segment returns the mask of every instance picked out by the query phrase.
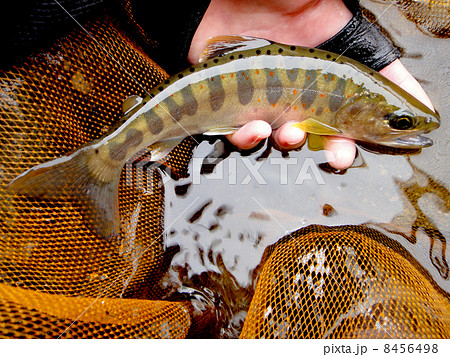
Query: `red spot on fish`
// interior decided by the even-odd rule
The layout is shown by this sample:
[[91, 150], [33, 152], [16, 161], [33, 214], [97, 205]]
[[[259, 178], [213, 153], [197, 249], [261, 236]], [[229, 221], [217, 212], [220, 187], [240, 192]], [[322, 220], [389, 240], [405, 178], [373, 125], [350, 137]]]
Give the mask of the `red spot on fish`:
[[306, 105], [306, 103], [302, 103], [302, 106], [305, 107]]
[[225, 77], [226, 76], [222, 75], [222, 79], [225, 79]]
[[271, 106], [276, 107], [276, 103], [272, 103], [274, 104]]
[[327, 73], [326, 75], [325, 73], [324, 78], [327, 79], [328, 77]]
[[325, 96], [322, 92], [321, 95], [322, 98]]
[[271, 78], [272, 77], [274, 76], [274, 72], [271, 71], [270, 74]]
[[326, 108], [326, 112], [329, 112], [329, 108]]
[[350, 98], [352, 96], [349, 94], [348, 93], [347, 98]]
[[307, 79], [308, 80], [310, 80], [310, 76], [308, 74]]
[[314, 112], [316, 110], [313, 108], [312, 107], [311, 112]]
[[297, 90], [294, 90], [293, 93], [295, 96], [297, 94]]
[[259, 70], [256, 70], [256, 71], [257, 76], [260, 72]]

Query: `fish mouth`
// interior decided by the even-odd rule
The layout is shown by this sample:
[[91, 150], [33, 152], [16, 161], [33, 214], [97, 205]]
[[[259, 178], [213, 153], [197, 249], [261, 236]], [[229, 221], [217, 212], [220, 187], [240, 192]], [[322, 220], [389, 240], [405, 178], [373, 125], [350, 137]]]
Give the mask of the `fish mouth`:
[[395, 138], [394, 142], [398, 147], [407, 148], [417, 148], [428, 147], [433, 145], [433, 140], [427, 137], [417, 134], [411, 134]]
[[420, 124], [413, 129], [406, 131], [403, 133], [397, 133], [396, 137], [393, 139], [392, 146], [399, 148], [410, 149], [418, 149], [431, 146], [433, 145], [433, 140], [425, 136], [422, 136], [422, 134], [427, 134], [436, 129], [440, 127], [440, 121], [439, 117], [436, 113], [435, 115], [426, 118], [422, 118], [424, 122]]

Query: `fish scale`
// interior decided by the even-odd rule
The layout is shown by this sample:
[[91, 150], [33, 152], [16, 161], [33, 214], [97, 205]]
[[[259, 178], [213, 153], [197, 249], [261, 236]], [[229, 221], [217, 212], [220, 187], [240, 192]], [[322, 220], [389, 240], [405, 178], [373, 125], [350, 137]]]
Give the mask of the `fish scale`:
[[431, 140], [417, 134], [429, 132], [439, 126], [439, 116], [409, 94], [379, 74], [353, 60], [320, 50], [272, 43], [266, 40], [228, 36], [208, 45], [202, 58], [212, 57], [170, 78], [149, 93], [146, 98], [125, 101], [133, 106], [124, 105], [126, 114], [116, 127], [99, 139], [86, 144], [74, 153], [34, 167], [16, 178], [8, 187], [16, 192], [41, 197], [54, 197], [69, 191], [81, 204], [87, 223], [101, 238], [119, 235], [120, 219], [118, 211], [118, 184], [121, 171], [126, 161], [142, 149], [151, 146], [153, 159], [166, 153], [187, 136], [204, 133], [219, 134], [235, 131], [249, 121], [255, 119], [266, 120], [274, 129], [289, 121], [293, 121], [297, 127], [309, 133], [321, 135], [337, 135], [372, 143], [397, 147], [419, 148], [431, 145]]

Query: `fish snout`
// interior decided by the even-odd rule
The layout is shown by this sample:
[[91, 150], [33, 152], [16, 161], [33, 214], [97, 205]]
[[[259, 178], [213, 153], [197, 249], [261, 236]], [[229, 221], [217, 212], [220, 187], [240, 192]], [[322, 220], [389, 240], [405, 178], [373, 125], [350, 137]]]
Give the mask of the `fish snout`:
[[440, 116], [437, 114], [436, 116], [432, 116], [428, 117], [425, 124], [425, 128], [424, 133], [428, 133], [440, 127]]

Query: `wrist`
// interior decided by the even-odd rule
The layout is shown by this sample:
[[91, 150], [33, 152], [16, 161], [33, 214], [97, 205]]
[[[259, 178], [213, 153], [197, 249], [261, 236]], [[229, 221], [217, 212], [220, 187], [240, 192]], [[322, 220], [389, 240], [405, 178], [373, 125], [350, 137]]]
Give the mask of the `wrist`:
[[372, 23], [365, 19], [361, 13], [357, 12], [343, 29], [335, 35], [317, 47], [334, 53], [341, 54], [354, 59], [365, 65], [378, 71], [385, 67], [400, 57], [400, 52], [387, 37], [383, 35], [379, 29]]

